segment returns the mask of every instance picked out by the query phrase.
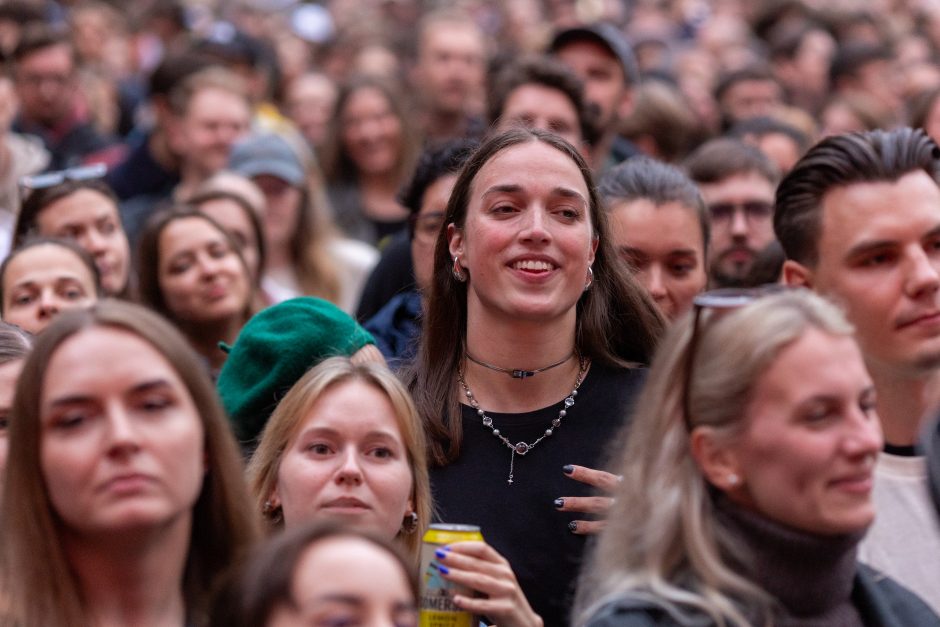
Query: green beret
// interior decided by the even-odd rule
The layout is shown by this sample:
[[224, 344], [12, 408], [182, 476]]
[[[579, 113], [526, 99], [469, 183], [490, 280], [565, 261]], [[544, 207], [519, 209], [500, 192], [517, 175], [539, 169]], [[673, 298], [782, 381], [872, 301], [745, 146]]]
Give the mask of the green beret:
[[244, 443], [251, 442], [259, 435], [278, 402], [306, 371], [330, 356], [353, 354], [368, 344], [374, 344], [374, 338], [350, 316], [328, 301], [311, 297], [299, 297], [282, 302], [262, 310], [246, 323], [232, 347], [223, 347], [229, 354], [217, 381], [218, 391], [237, 438]]

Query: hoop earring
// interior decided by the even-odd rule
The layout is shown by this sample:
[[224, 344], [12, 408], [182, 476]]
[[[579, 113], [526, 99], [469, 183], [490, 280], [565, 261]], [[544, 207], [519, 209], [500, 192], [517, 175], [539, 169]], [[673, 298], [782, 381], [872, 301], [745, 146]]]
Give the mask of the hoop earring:
[[592, 266], [589, 266], [587, 270], [587, 277], [586, 282], [583, 289], [585, 292], [589, 290], [593, 284], [594, 280], [594, 275], [593, 271]]
[[418, 528], [419, 519], [417, 513], [413, 511], [411, 511], [404, 517], [401, 529], [404, 534], [412, 534], [416, 532]]
[[465, 273], [460, 265], [458, 256], [456, 254], [453, 259], [453, 263], [452, 272], [454, 279], [458, 282], [462, 283], [466, 281], [467, 277]]

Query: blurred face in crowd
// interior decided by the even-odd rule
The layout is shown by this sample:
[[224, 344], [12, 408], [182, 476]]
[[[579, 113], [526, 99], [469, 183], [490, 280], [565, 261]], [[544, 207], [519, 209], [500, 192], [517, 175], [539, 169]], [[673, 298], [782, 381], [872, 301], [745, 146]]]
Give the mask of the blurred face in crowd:
[[189, 168], [206, 178], [224, 168], [228, 161], [232, 145], [249, 131], [251, 112], [247, 99], [233, 92], [213, 87], [205, 87], [194, 94], [185, 113], [180, 121], [180, 137], [184, 161]]
[[92, 306], [97, 299], [94, 277], [83, 261], [72, 251], [62, 246], [50, 243], [33, 246], [19, 253], [8, 263], [3, 278], [3, 320], [34, 334], [41, 332], [61, 311]]
[[92, 189], [81, 189], [48, 205], [38, 214], [36, 221], [40, 235], [74, 240], [93, 257], [100, 274], [103, 291], [109, 295], [119, 294], [126, 287], [130, 270], [130, 252], [127, 237], [122, 227], [116, 203], [104, 194]]
[[51, 126], [61, 121], [69, 115], [74, 102], [75, 89], [74, 64], [70, 47], [63, 43], [38, 49], [21, 59], [16, 65], [14, 76], [21, 109], [26, 117], [46, 126]]
[[382, 174], [393, 170], [397, 167], [403, 144], [402, 125], [386, 95], [379, 89], [371, 87], [363, 87], [351, 95], [346, 102], [340, 117], [342, 142], [349, 157], [361, 172], [367, 174]]
[[4, 472], [8, 453], [8, 429], [11, 410], [17, 382], [24, 362], [22, 358], [6, 362], [0, 366], [0, 473]]
[[899, 68], [894, 60], [880, 59], [866, 64], [857, 70], [854, 80], [855, 87], [858, 91], [875, 99], [882, 108], [891, 115], [897, 115], [903, 110], [903, 103], [900, 95], [901, 85]]
[[820, 138], [824, 138], [829, 136], [852, 132], [862, 132], [868, 130], [867, 126], [851, 108], [847, 103], [838, 100], [835, 100], [824, 108], [820, 115]]
[[872, 371], [914, 376], [933, 371], [940, 363], [940, 189], [926, 172], [918, 170], [905, 175], [894, 182], [857, 183], [835, 188], [824, 194], [821, 205], [821, 231], [817, 243], [818, 261], [812, 269], [788, 260], [783, 274], [789, 284], [806, 284], [840, 304], [855, 327], [857, 340]]
[[40, 400], [40, 465], [53, 510], [71, 533], [91, 536], [180, 523], [189, 525], [191, 510], [201, 490], [205, 474], [204, 430], [194, 403], [178, 373], [152, 345], [127, 330], [97, 326], [73, 334], [56, 349], [46, 369]]
[[703, 183], [699, 186], [710, 215], [711, 229], [712, 259], [710, 263], [710, 276], [717, 285], [733, 285], [746, 277], [758, 253], [774, 240], [772, 220], [775, 188], [773, 184], [756, 171], [732, 175], [716, 183]]
[[420, 42], [416, 72], [418, 85], [422, 96], [433, 110], [446, 114], [454, 115], [466, 112], [469, 104], [481, 103], [485, 71], [485, 45], [482, 34], [473, 24], [454, 21], [439, 21], [429, 25]]
[[310, 625], [395, 625], [399, 627], [416, 627], [419, 621], [416, 603], [407, 575], [398, 561], [390, 553], [371, 542], [352, 536], [338, 536], [320, 540], [305, 550], [299, 560], [293, 576], [291, 595], [295, 607], [278, 606], [267, 623], [267, 627], [302, 627]]
[[781, 174], [785, 174], [790, 171], [802, 155], [802, 151], [797, 141], [784, 133], [767, 133], [751, 142], [767, 156], [777, 167]]
[[728, 119], [735, 122], [755, 117], [772, 115], [782, 104], [782, 90], [774, 80], [756, 79], [739, 80], [728, 88], [722, 96], [720, 104], [723, 112]]
[[337, 96], [337, 89], [334, 83], [324, 75], [310, 74], [300, 77], [290, 84], [287, 91], [286, 100], [288, 114], [311, 146], [321, 146], [327, 136], [329, 122], [332, 116]]
[[259, 175], [252, 179], [261, 190], [266, 200], [266, 209], [263, 220], [266, 242], [268, 250], [274, 250], [278, 247], [288, 246], [299, 227], [303, 205], [303, 193], [301, 189], [293, 186], [288, 182], [278, 177], [270, 175]]
[[277, 472], [277, 482], [271, 501], [282, 508], [285, 526], [316, 520], [332, 520], [377, 533], [388, 539], [394, 538], [401, 529], [406, 512], [412, 511], [413, 478], [397, 415], [389, 399], [381, 389], [363, 381], [351, 380], [333, 384], [310, 406], [296, 433], [286, 447]]
[[672, 320], [689, 308], [696, 294], [703, 290], [707, 282], [703, 234], [696, 210], [673, 201], [658, 206], [646, 199], [616, 202], [609, 211], [612, 238], [616, 247], [633, 271], [635, 276], [651, 296], [666, 318]]
[[246, 311], [251, 292], [247, 268], [225, 234], [207, 220], [199, 217], [187, 217], [174, 220], [164, 227], [159, 238], [159, 283], [167, 309], [180, 321], [203, 323], [230, 319]]
[[457, 179], [457, 174], [446, 174], [436, 180], [428, 186], [424, 193], [420, 210], [414, 220], [414, 236], [411, 243], [411, 251], [416, 282], [420, 290], [426, 294], [430, 288], [433, 272], [433, 263], [434, 249], [442, 226], [447, 203]]
[[226, 198], [217, 198], [203, 202], [199, 205], [198, 209], [213, 219], [226, 230], [231, 239], [235, 242], [250, 273], [253, 282], [257, 280], [259, 274], [260, 254], [259, 244], [254, 226], [245, 208], [233, 200]]
[[558, 59], [573, 70], [584, 83], [586, 100], [600, 111], [600, 123], [603, 129], [611, 128], [616, 121], [629, 115], [632, 107], [631, 91], [619, 61], [606, 47], [597, 42], [588, 40], [581, 40], [568, 43], [554, 52]]
[[[883, 443], [879, 420], [875, 410], [875, 392], [858, 347], [850, 336], [833, 335], [810, 328], [798, 339], [783, 349], [767, 370], [758, 378], [746, 410], [744, 430], [724, 446], [726, 474], [716, 473], [717, 481], [732, 500], [775, 521], [801, 531], [822, 535], [853, 533], [867, 528], [873, 520], [875, 511], [871, 497], [874, 465]], [[729, 484], [726, 478], [732, 474], [739, 480]]]
[[536, 128], [552, 132], [562, 137], [578, 149], [582, 146], [583, 140], [577, 109], [564, 92], [544, 85], [536, 84], [524, 84], [513, 90], [506, 98], [501, 115], [497, 123], [498, 130], [505, 130], [518, 126], [529, 128]]

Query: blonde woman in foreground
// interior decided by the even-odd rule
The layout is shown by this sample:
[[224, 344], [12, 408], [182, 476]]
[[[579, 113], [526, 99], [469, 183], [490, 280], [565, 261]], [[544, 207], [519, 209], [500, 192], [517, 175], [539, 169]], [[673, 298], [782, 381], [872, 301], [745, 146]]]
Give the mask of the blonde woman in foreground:
[[873, 386], [846, 320], [834, 306], [803, 290], [758, 297], [758, 293], [718, 291], [696, 297], [694, 309], [672, 328], [653, 363], [618, 470], [623, 476], [610, 519], [583, 574], [576, 605], [575, 624], [602, 627], [695, 625], [864, 626], [940, 625], [940, 619], [914, 594], [856, 561], [856, 547], [875, 516], [871, 495], [874, 463], [882, 444]]

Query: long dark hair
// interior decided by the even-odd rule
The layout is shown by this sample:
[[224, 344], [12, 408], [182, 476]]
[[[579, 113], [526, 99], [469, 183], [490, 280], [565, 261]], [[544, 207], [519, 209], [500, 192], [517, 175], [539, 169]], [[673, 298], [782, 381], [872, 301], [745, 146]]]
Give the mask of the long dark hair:
[[140, 297], [141, 303], [147, 306], [179, 326], [186, 323], [168, 309], [160, 281], [160, 237], [165, 228], [175, 221], [188, 218], [198, 218], [210, 224], [222, 235], [232, 251], [239, 259], [247, 277], [252, 292], [246, 302], [242, 323], [253, 315], [252, 306], [255, 285], [250, 279], [251, 274], [237, 244], [223, 227], [209, 216], [195, 208], [187, 205], [176, 205], [163, 210], [153, 215], [147, 222], [138, 242], [138, 270]]
[[[578, 151], [559, 136], [540, 130], [519, 128], [490, 137], [469, 159], [458, 178], [446, 208], [444, 223], [462, 228], [465, 222], [473, 181], [483, 166], [501, 152], [516, 145], [531, 142], [544, 143], [564, 154], [579, 167], [589, 193], [591, 223], [598, 243], [593, 266], [594, 282], [577, 303], [576, 344], [581, 354], [601, 364], [622, 368], [649, 363], [664, 326], [661, 316], [646, 292], [634, 279], [610, 243], [607, 223], [588, 166]], [[416, 360], [408, 379], [418, 408], [429, 434], [429, 457], [434, 464], [443, 465], [455, 459], [459, 454], [462, 437], [462, 426], [457, 396], [454, 391], [454, 380], [465, 351], [467, 323], [467, 284], [455, 281], [452, 275], [446, 228], [439, 234], [434, 256], [434, 270], [421, 341]]]

